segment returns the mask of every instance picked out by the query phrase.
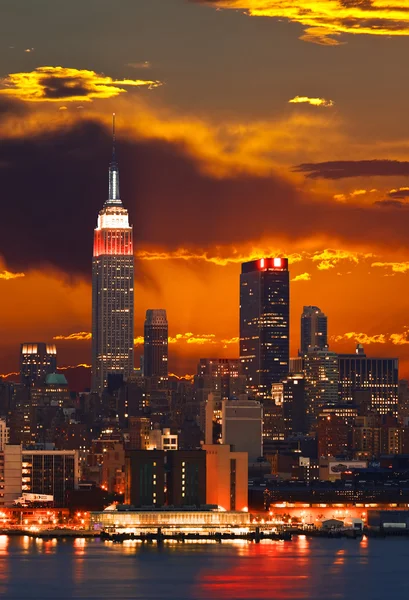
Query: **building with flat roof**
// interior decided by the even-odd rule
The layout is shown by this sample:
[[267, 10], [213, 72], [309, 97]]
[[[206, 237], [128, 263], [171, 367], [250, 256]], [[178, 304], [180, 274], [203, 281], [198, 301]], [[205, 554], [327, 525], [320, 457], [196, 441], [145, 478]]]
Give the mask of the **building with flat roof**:
[[248, 511], [248, 456], [246, 452], [236, 452], [232, 451], [230, 445], [222, 444], [209, 445], [205, 444], [203, 448], [206, 452], [206, 500], [207, 504], [215, 505], [227, 511]]
[[150, 506], [162, 507], [165, 503], [165, 453], [161, 450], [127, 450], [125, 457], [125, 503], [135, 507]]
[[222, 444], [231, 445], [236, 452], [246, 452], [248, 455], [249, 462], [255, 462], [262, 454], [262, 428], [263, 424], [262, 411], [262, 406], [257, 400], [250, 400], [246, 398], [238, 400], [224, 400], [222, 403]]
[[64, 507], [66, 504], [66, 498], [67, 492], [78, 487], [79, 463], [78, 450], [24, 450], [23, 448], [21, 457], [22, 461], [22, 491], [26, 493], [53, 495], [55, 507]]
[[90, 529], [100, 529], [115, 530], [119, 532], [128, 532], [170, 527], [169, 528], [182, 530], [186, 527], [190, 532], [194, 529], [215, 529], [223, 527], [248, 527], [251, 523], [251, 515], [247, 512], [218, 510], [214, 508], [201, 508], [200, 510], [174, 509], [135, 510], [128, 506], [117, 506], [98, 512], [91, 512], [90, 517]]
[[166, 468], [167, 474], [166, 479], [167, 483], [166, 487], [167, 505], [176, 507], [193, 506], [199, 507], [206, 504], [206, 452], [202, 450], [194, 451], [169, 451], [166, 455]]
[[261, 259], [243, 263], [240, 278], [240, 358], [244, 368], [244, 372], [247, 377], [247, 385], [249, 393], [265, 398], [271, 398], [271, 387], [273, 383], [278, 383], [289, 373], [289, 350], [290, 292], [288, 262], [288, 258], [261, 258]]
[[146, 312], [146, 317], [144, 325], [144, 357], [143, 366], [144, 376], [156, 378], [166, 384], [168, 377], [168, 324], [166, 310], [162, 309], [148, 309]]
[[353, 402], [357, 392], [370, 392], [370, 408], [382, 415], [390, 413], [398, 416], [398, 398], [399, 378], [398, 374], [399, 362], [397, 358], [371, 358], [366, 356], [362, 345], [358, 345], [355, 354], [340, 354], [338, 358], [339, 364], [339, 379], [340, 397], [343, 402]]
[[28, 386], [44, 383], [46, 375], [56, 372], [57, 366], [57, 353], [55, 344], [47, 344], [43, 342], [27, 342], [20, 345], [20, 378], [22, 383]]
[[327, 321], [327, 317], [318, 306], [304, 306], [302, 315], [301, 316], [301, 354], [307, 353], [310, 347], [316, 347], [324, 350], [328, 344]]

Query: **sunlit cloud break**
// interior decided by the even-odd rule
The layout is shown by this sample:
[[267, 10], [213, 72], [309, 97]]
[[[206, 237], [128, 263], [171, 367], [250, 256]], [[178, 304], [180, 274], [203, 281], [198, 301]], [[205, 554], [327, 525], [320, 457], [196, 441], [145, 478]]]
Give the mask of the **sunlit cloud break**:
[[341, 34], [359, 34], [393, 36], [409, 36], [409, 14], [407, 0], [198, 0], [203, 3], [226, 9], [241, 9], [247, 12], [250, 16], [259, 17], [269, 17], [279, 20], [285, 19], [302, 24], [306, 29], [301, 39], [323, 45], [336, 45], [342, 42], [336, 38]]
[[304, 97], [297, 96], [288, 101], [291, 104], [307, 104], [318, 107], [331, 107], [335, 105], [334, 101], [320, 98], [316, 98]]
[[353, 340], [358, 343], [363, 345], [392, 343], [394, 345], [405, 345], [409, 344], [409, 327], [404, 325], [404, 331], [400, 333], [370, 334], [355, 332], [348, 332], [340, 335], [332, 336], [332, 340], [335, 342], [339, 342], [349, 340]]
[[254, 248], [248, 252], [239, 252], [233, 249], [228, 255], [214, 254], [210, 251], [192, 250], [181, 248], [174, 251], [156, 251], [142, 250], [136, 253], [136, 258], [142, 260], [154, 261], [163, 260], [180, 260], [189, 261], [194, 260], [207, 262], [220, 266], [226, 266], [230, 264], [239, 264], [245, 262], [259, 259], [261, 257], [277, 257], [286, 256], [291, 264], [302, 260], [301, 254], [295, 253], [288, 255], [281, 250], [269, 248]]
[[53, 337], [53, 340], [82, 340], [80, 341], [88, 340], [92, 339], [92, 334], [89, 332], [76, 332], [78, 333], [73, 333], [66, 335], [57, 335]]
[[292, 282], [309, 281], [311, 280], [311, 275], [307, 272], [295, 276], [293, 279], [291, 279]]
[[0, 272], [0, 280], [11, 280], [20, 278], [25, 277], [25, 274], [23, 273], [13, 273], [9, 271], [5, 270]]
[[[222, 345], [226, 347], [229, 345], [238, 343], [238, 337], [218, 339], [215, 334], [211, 333], [196, 334], [191, 332], [187, 332], [185, 333], [178, 333], [174, 336], [169, 336], [168, 343], [171, 344], [185, 343], [189, 345], [203, 345], [207, 344], [214, 345]], [[53, 340], [76, 341], [87, 341], [93, 338], [91, 332], [79, 332], [66, 335], [58, 335], [53, 337]], [[144, 344], [144, 336], [138, 336], [134, 338], [134, 346], [140, 346]]]
[[95, 99], [105, 99], [115, 97], [127, 91], [126, 87], [145, 87], [152, 88], [161, 85], [159, 81], [136, 79], [115, 80], [108, 76], [102, 75], [90, 70], [82, 70], [57, 66], [44, 66], [27, 73], [13, 73], [0, 80], [0, 94], [10, 96], [28, 102], [91, 102]]
[[400, 273], [404, 274], [408, 272], [409, 270], [409, 261], [405, 261], [407, 262], [375, 262], [371, 264], [372, 267], [376, 267], [380, 268], [384, 267], [392, 270], [393, 273]]

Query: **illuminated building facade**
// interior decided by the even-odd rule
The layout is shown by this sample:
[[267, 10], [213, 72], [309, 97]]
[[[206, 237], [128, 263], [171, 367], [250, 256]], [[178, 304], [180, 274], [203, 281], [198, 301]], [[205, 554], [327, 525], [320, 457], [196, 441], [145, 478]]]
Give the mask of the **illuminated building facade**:
[[68, 491], [78, 488], [78, 474], [79, 470], [78, 461], [78, 450], [55, 450], [51, 451], [31, 450], [22, 450], [22, 492], [53, 495], [55, 507], [64, 507], [66, 502], [66, 495]]
[[339, 374], [340, 394], [342, 402], [353, 402], [355, 392], [370, 392], [371, 396], [371, 409], [382, 415], [390, 413], [398, 415], [398, 389], [399, 385], [398, 372], [399, 362], [397, 358], [371, 358], [367, 357], [361, 345], [358, 345], [356, 354], [343, 354], [339, 355]]
[[119, 171], [115, 153], [115, 134], [112, 160], [109, 167], [109, 195], [98, 217], [97, 227], [94, 232], [94, 243], [92, 277], [92, 390], [101, 393], [107, 384], [109, 374], [122, 374], [125, 380], [134, 372], [134, 280], [133, 231], [129, 223], [128, 211], [122, 205], [119, 188]]
[[323, 457], [344, 455], [347, 454], [349, 447], [349, 437], [350, 427], [348, 426], [343, 418], [334, 414], [329, 414], [331, 415], [319, 416], [317, 426], [318, 448], [318, 456]]
[[185, 528], [189, 530], [226, 527], [248, 527], [251, 523], [251, 515], [247, 512], [233, 511], [229, 512], [209, 509], [201, 510], [184, 509], [180, 510], [153, 510], [147, 509], [143, 510], [121, 509], [111, 507], [101, 512], [92, 512], [90, 516], [90, 529], [100, 528], [114, 529], [118, 531], [132, 531], [159, 527], [163, 528], [170, 527], [174, 533], [175, 528]]
[[325, 350], [321, 350], [318, 348], [310, 348], [308, 352], [304, 355], [304, 370], [306, 385], [307, 413], [310, 424], [314, 422], [320, 413], [323, 406], [329, 404], [336, 404], [338, 401], [338, 378], [339, 374], [338, 363], [338, 354]]
[[309, 347], [316, 347], [324, 350], [328, 344], [327, 317], [317, 306], [304, 306], [302, 315], [301, 316], [301, 353], [303, 354], [307, 352]]
[[273, 383], [279, 383], [289, 372], [289, 303], [290, 297], [288, 263], [288, 258], [263, 258], [258, 260], [243, 263], [240, 279], [240, 358], [247, 378], [248, 392], [264, 398], [271, 398], [271, 387]]
[[245, 393], [246, 383], [246, 378], [243, 372], [243, 367], [240, 359], [222, 358], [201, 358], [197, 368], [197, 373], [195, 377], [195, 391], [196, 397], [199, 402], [205, 401], [210, 393], [218, 394], [222, 399], [227, 398], [237, 397]]
[[206, 503], [210, 505], [215, 505], [227, 511], [248, 511], [248, 456], [246, 452], [236, 452], [232, 450], [230, 445], [220, 444], [208, 445], [206, 444], [201, 447], [206, 451]]
[[57, 355], [56, 346], [52, 344], [48, 344], [41, 342], [21, 343], [20, 354], [20, 373], [21, 383], [29, 386], [44, 383], [46, 375], [54, 373], [57, 368]]
[[156, 378], [161, 381], [166, 382], [168, 378], [168, 324], [166, 310], [160, 309], [150, 309], [146, 311], [146, 317], [144, 327], [144, 376]]

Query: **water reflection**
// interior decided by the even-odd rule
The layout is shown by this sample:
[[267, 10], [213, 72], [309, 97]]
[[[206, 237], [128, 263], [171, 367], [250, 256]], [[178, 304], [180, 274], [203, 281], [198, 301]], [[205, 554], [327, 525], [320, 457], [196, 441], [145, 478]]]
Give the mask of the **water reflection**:
[[395, 598], [408, 598], [409, 582], [406, 575], [409, 558], [409, 545], [406, 539], [367, 539], [357, 540], [335, 539], [319, 539], [300, 536], [290, 542], [234, 543], [209, 544], [181, 543], [157, 545], [136, 543], [114, 544], [82, 539], [61, 541], [20, 538], [0, 539], [0, 597], [9, 600], [54, 600], [58, 598], [112, 600], [123, 598], [135, 600], [258, 600], [267, 598], [271, 600], [384, 600], [390, 595]]

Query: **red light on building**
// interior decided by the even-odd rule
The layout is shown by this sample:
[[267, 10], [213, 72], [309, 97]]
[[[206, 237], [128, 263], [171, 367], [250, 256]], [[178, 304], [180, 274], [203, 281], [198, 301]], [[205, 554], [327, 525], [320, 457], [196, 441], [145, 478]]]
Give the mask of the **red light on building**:
[[273, 266], [276, 268], [281, 268], [282, 266], [282, 259], [280, 258], [274, 258], [273, 261]]
[[260, 265], [260, 269], [264, 269], [265, 267], [265, 260], [266, 259], [262, 258], [259, 263]]

